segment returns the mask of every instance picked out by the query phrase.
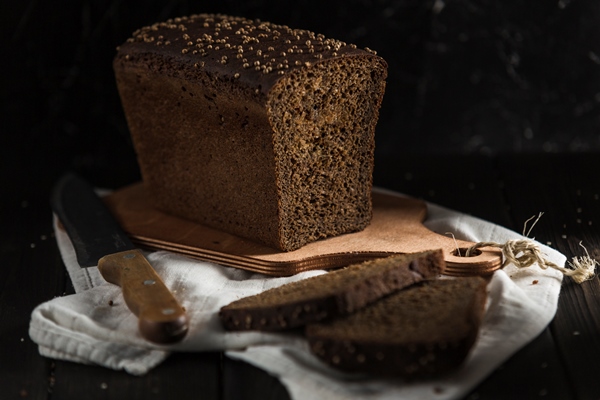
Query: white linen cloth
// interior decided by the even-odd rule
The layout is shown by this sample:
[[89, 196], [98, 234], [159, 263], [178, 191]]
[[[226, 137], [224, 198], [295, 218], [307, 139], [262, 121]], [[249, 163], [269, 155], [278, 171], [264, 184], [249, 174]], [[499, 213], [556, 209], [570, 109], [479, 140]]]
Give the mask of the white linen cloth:
[[[220, 308], [236, 299], [258, 293], [270, 288], [326, 272], [310, 271], [290, 277], [276, 278], [200, 261], [165, 251], [145, 252], [151, 264], [186, 309], [190, 319], [189, 333], [181, 343], [165, 346], [149, 343], [139, 336], [136, 318], [124, 304], [120, 288], [104, 281], [96, 267], [79, 268], [71, 242], [65, 232], [57, 228], [55, 223], [56, 240], [77, 294], [55, 298], [38, 306], [32, 313], [29, 334], [39, 347], [40, 354], [47, 357], [103, 366], [137, 375], [143, 375], [175, 351], [195, 351], [224, 350], [227, 356], [248, 362], [279, 378], [294, 399], [326, 398], [331, 399], [455, 399], [465, 395], [512, 355], [542, 332], [555, 315], [562, 279], [561, 273], [552, 269], [543, 270], [536, 266], [518, 270], [512, 264], [496, 272], [488, 286], [488, 304], [479, 337], [464, 366], [458, 371], [440, 379], [408, 383], [398, 380], [369, 378], [337, 372], [323, 364], [309, 353], [306, 341], [299, 335], [255, 332], [231, 333], [222, 330], [217, 314]], [[429, 203], [425, 226], [441, 235], [451, 231], [456, 238], [474, 242], [491, 241], [502, 243], [508, 240], [523, 238], [519, 234], [485, 221]], [[549, 261], [563, 266], [566, 258], [555, 250], [539, 244]]]

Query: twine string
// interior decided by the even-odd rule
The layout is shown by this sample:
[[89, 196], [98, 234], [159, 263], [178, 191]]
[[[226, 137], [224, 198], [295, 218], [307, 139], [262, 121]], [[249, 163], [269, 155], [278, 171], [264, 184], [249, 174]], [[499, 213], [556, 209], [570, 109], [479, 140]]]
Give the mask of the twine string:
[[536, 264], [543, 269], [552, 268], [560, 271], [563, 275], [571, 277], [576, 283], [580, 284], [587, 280], [592, 279], [595, 275], [595, 268], [598, 263], [595, 259], [591, 258], [585, 247], [579, 243], [585, 250], [587, 256], [577, 257], [573, 257], [572, 261], [568, 263], [571, 268], [562, 267], [546, 259], [539, 246], [532, 239], [518, 239], [516, 240], [510, 240], [503, 244], [492, 242], [479, 242], [468, 248], [465, 255], [468, 257], [476, 250], [483, 247], [493, 247], [501, 249], [504, 259], [502, 268], [511, 263], [520, 268], [526, 268]]
[[[526, 239], [521, 239], [509, 240], [503, 244], [489, 241], [476, 243], [465, 250], [464, 257], [474, 256], [476, 251], [481, 248], [488, 247], [500, 248], [503, 256], [503, 262], [501, 268], [503, 268], [510, 264], [514, 265], [518, 268], [525, 268], [536, 265], [543, 269], [551, 268], [559, 271], [564, 275], [572, 278], [576, 283], [580, 284], [595, 277], [595, 268], [599, 263], [589, 255], [587, 250], [580, 240], [579, 245], [585, 250], [586, 256], [573, 257], [572, 260], [567, 262], [570, 268], [563, 267], [556, 264], [547, 259], [538, 245], [534, 240], [529, 238], [529, 234], [540, 219], [545, 213], [541, 212], [536, 216], [534, 215], [525, 221], [523, 229], [523, 235]], [[458, 256], [463, 256], [453, 233], [447, 231], [446, 234], [451, 235], [454, 240]], [[527, 224], [534, 219], [531, 226], [527, 230]]]
[[[544, 213], [540, 212], [537, 216], [537, 217], [534, 215], [524, 222], [523, 232], [523, 236], [528, 237], [536, 224], [540, 220]], [[527, 229], [527, 224], [534, 219], [535, 219], [528, 231]]]

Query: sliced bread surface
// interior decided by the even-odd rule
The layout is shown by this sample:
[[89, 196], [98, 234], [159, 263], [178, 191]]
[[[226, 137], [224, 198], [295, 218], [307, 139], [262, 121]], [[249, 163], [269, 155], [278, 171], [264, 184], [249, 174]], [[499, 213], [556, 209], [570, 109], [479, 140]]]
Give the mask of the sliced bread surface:
[[312, 352], [327, 364], [343, 371], [409, 378], [438, 375], [458, 368], [466, 358], [477, 337], [484, 312], [487, 295], [485, 279], [477, 277], [430, 280], [396, 292], [348, 316], [321, 323], [311, 324], [306, 327], [306, 334]]
[[445, 263], [441, 249], [421, 253], [396, 255], [354, 265], [322, 275], [291, 283], [251, 296], [235, 301], [221, 308], [219, 316], [225, 329], [233, 331], [248, 330], [274, 331], [297, 328], [306, 324], [352, 313], [393, 292], [422, 281], [438, 277], [445, 270]]

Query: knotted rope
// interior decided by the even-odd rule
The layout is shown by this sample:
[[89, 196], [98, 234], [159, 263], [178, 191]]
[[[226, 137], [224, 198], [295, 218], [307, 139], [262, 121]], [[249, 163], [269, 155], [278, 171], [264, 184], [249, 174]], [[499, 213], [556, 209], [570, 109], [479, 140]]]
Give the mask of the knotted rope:
[[502, 267], [512, 263], [519, 268], [526, 268], [536, 264], [543, 269], [552, 268], [557, 270], [566, 276], [570, 276], [573, 280], [579, 284], [594, 277], [597, 261], [591, 258], [584, 246], [579, 242], [586, 252], [586, 256], [578, 257], [573, 257], [572, 261], [567, 263], [572, 267], [570, 268], [562, 267], [546, 259], [538, 245], [532, 239], [519, 239], [515, 240], [510, 240], [502, 244], [494, 242], [480, 242], [475, 244], [466, 250], [467, 258], [474, 251], [483, 247], [495, 247], [501, 249], [504, 261]]
[[[579, 245], [586, 251], [586, 256], [575, 257], [568, 263], [571, 268], [566, 268], [558, 265], [546, 259], [537, 243], [528, 238], [533, 228], [544, 213], [539, 213], [538, 217], [534, 216], [524, 222], [523, 236], [528, 237], [524, 239], [509, 240], [503, 244], [494, 242], [477, 242], [466, 250], [464, 256], [469, 257], [478, 249], [484, 247], [493, 247], [498, 248], [502, 251], [503, 257], [503, 261], [502, 268], [509, 264], [513, 264], [518, 268], [526, 268], [536, 264], [543, 269], [552, 268], [560, 271], [563, 275], [571, 277], [576, 283], [580, 284], [585, 281], [591, 279], [595, 276], [595, 268], [598, 263], [595, 259], [591, 258], [587, 250], [580, 241]], [[527, 231], [527, 224], [536, 217], [531, 227]], [[461, 253], [459, 249], [458, 254]]]

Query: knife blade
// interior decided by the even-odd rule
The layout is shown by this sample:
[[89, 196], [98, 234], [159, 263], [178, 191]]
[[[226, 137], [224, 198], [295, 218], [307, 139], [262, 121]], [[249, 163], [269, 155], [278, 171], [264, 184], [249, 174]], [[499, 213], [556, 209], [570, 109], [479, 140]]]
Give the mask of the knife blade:
[[188, 319], [185, 311], [152, 267], [141, 251], [136, 248], [89, 183], [73, 173], [67, 173], [56, 182], [51, 195], [51, 207], [73, 243], [77, 259], [81, 267], [97, 266], [104, 279], [121, 287], [125, 303], [138, 318], [139, 331], [144, 338], [152, 342], [163, 344], [178, 342], [184, 338], [188, 329]]

